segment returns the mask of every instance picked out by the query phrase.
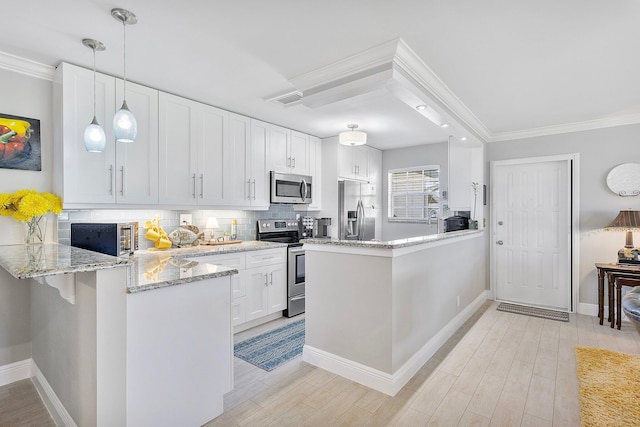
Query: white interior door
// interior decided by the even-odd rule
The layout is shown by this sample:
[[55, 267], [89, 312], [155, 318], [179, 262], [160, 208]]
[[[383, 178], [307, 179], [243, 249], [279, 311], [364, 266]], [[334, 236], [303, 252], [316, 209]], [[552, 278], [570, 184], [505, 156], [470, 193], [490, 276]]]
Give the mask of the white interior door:
[[570, 160], [543, 161], [512, 164], [505, 162], [496, 162], [492, 165], [493, 183], [493, 214], [495, 298], [499, 300], [570, 311], [571, 280], [570, 255], [571, 210]]

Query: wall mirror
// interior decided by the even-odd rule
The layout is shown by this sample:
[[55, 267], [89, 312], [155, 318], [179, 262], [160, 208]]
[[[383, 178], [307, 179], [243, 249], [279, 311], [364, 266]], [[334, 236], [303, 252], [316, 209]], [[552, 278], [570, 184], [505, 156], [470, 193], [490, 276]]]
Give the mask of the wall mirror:
[[607, 185], [611, 191], [623, 197], [640, 195], [640, 164], [636, 163], [626, 163], [617, 166], [612, 169], [607, 176]]

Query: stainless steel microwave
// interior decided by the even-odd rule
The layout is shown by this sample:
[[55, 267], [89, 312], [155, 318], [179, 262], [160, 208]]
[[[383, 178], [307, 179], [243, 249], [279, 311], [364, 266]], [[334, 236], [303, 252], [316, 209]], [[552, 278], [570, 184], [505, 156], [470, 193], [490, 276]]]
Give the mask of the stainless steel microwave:
[[132, 222], [130, 223], [71, 223], [71, 245], [80, 248], [115, 256], [120, 256], [133, 254], [138, 248], [138, 222]]
[[270, 171], [271, 182], [270, 187], [271, 191], [271, 195], [270, 199], [271, 203], [307, 204], [312, 203], [312, 196], [313, 192], [312, 177], [310, 176], [282, 173]]

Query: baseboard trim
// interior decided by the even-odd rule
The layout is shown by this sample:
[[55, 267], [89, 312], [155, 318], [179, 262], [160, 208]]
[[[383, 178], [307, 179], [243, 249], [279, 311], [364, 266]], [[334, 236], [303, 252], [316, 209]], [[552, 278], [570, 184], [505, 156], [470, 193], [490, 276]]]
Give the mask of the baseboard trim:
[[[596, 304], [582, 303], [578, 303], [577, 312], [584, 315], [594, 316], [594, 317], [598, 316], [598, 305]], [[604, 306], [604, 313], [608, 313], [608, 306]]]
[[305, 344], [303, 351], [303, 361], [388, 395], [395, 396], [413, 376], [438, 350], [480, 307], [488, 298], [488, 292], [484, 291], [470, 304], [459, 313], [393, 374], [387, 373], [324, 351]]
[[31, 366], [31, 370], [34, 384], [44, 404], [57, 426], [73, 427], [77, 427], [77, 425], [55, 393], [43, 374], [33, 360]]
[[31, 374], [31, 359], [27, 359], [20, 361], [1, 366], [0, 367], [0, 386], [2, 386], [18, 381], [30, 378]]

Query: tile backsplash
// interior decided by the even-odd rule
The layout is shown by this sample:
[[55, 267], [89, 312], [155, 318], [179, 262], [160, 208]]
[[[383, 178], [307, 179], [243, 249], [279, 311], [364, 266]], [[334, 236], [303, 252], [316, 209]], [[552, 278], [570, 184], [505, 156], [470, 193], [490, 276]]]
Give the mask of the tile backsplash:
[[147, 249], [153, 247], [154, 243], [144, 238], [145, 231], [142, 226], [146, 221], [158, 216], [160, 224], [168, 234], [179, 226], [179, 214], [192, 214], [192, 225], [197, 226], [201, 231], [210, 232], [205, 227], [208, 217], [215, 217], [220, 227], [214, 231], [216, 236], [220, 236], [225, 232], [230, 232], [232, 219], [237, 219], [237, 239], [242, 240], [256, 240], [256, 224], [259, 219], [273, 219], [296, 218], [297, 215], [304, 216], [306, 212], [293, 209], [293, 205], [283, 204], [271, 205], [268, 211], [218, 210], [94, 210], [67, 210], [58, 216], [58, 243], [70, 245], [70, 224], [77, 222], [131, 222], [135, 221], [139, 223], [139, 249]]

